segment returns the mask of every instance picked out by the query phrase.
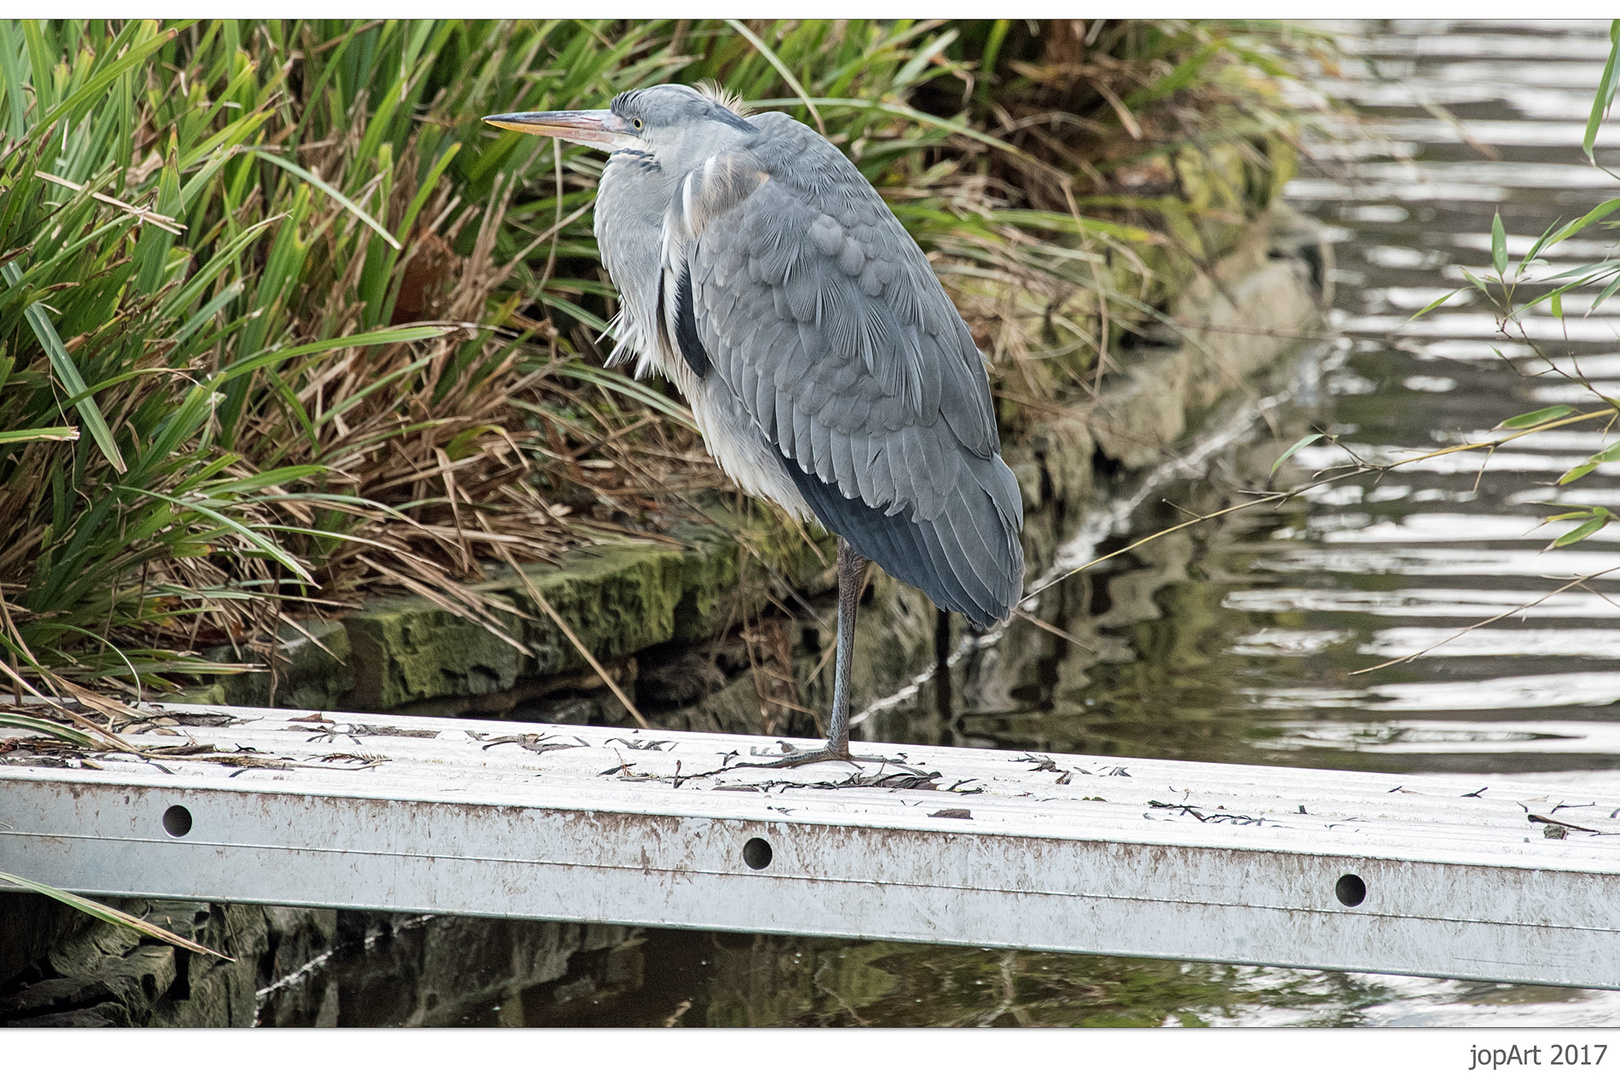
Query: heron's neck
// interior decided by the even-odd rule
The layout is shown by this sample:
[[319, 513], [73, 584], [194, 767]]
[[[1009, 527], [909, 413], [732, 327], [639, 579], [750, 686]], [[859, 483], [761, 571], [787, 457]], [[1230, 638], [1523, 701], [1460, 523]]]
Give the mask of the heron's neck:
[[595, 217], [595, 230], [603, 263], [620, 294], [622, 308], [615, 357], [627, 351], [639, 354], [644, 364], [657, 362], [656, 316], [664, 211], [673, 192], [674, 180], [661, 169], [652, 152], [627, 148], [612, 153], [599, 185]]

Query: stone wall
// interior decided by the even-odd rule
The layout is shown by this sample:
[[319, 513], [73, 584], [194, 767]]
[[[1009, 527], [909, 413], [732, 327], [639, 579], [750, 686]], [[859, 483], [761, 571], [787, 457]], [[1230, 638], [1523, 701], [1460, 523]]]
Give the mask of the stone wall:
[[591, 990], [579, 981], [592, 956], [609, 953], [632, 933], [621, 927], [456, 917], [416, 917], [369, 912], [169, 901], [121, 901], [123, 909], [234, 958], [233, 963], [142, 939], [136, 932], [92, 919], [39, 896], [0, 894], [8, 966], [0, 979], [0, 1026], [106, 1027], [355, 1026], [454, 1025], [472, 1008], [486, 1009], [535, 986], [556, 981], [562, 997]]
[[268, 942], [267, 908], [177, 901], [124, 900], [118, 904], [133, 914], [242, 961], [234, 963], [144, 940], [136, 932], [82, 916], [70, 933], [53, 934], [25, 915], [42, 897], [8, 895], [0, 898], [0, 918], [12, 947], [32, 945], [37, 953], [0, 983], [0, 1025], [90, 1027], [121, 1026], [248, 1026], [253, 1024], [258, 975], [254, 960], [266, 955]]

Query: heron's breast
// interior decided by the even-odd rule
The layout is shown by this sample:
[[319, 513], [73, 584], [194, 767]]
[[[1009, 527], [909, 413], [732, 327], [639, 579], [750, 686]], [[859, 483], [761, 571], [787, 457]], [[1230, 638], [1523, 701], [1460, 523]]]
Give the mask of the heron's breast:
[[690, 406], [709, 453], [746, 494], [772, 501], [803, 521], [814, 520], [810, 510], [784, 466], [780, 453], [772, 447], [726, 383], [715, 372], [700, 378], [683, 362], [678, 361], [662, 364], [663, 373], [674, 382]]

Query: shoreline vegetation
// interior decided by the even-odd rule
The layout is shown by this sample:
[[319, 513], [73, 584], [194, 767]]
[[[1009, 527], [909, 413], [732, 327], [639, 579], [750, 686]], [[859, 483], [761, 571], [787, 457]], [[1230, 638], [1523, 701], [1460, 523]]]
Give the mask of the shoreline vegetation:
[[[714, 80], [759, 108], [782, 108], [823, 129], [880, 189], [930, 257], [990, 359], [1004, 437], [1015, 442], [1097, 393], [1127, 345], [1176, 339], [1165, 305], [1228, 250], [1291, 176], [1302, 123], [1294, 74], [1302, 63], [1331, 63], [1329, 38], [1277, 24], [1153, 21], [491, 23], [487, 22], [0, 22], [0, 669], [0, 687], [75, 698], [111, 723], [120, 698], [176, 692], [197, 679], [263, 669], [287, 628], [375, 595], [419, 595], [509, 641], [504, 603], [478, 584], [510, 563], [555, 563], [569, 549], [630, 539], [658, 543], [727, 483], [708, 460], [679, 399], [603, 365], [614, 300], [589, 228], [601, 157], [480, 126], [487, 111], [599, 106], [618, 90], [654, 82]], [[808, 540], [793, 522], [770, 520], [783, 549]]]

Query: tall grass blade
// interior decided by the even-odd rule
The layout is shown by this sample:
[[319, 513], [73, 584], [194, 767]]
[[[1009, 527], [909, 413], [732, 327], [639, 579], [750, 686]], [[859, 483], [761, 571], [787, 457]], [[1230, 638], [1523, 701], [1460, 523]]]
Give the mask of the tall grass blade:
[[396, 251], [402, 250], [402, 244], [382, 225], [358, 205], [330, 184], [297, 164], [255, 147], [252, 152], [261, 159], [282, 169], [317, 188], [342, 206], [370, 228]]
[[1598, 131], [1612, 103], [1620, 77], [1620, 64], [1616, 64], [1620, 56], [1620, 20], [1613, 20], [1610, 28], [1611, 46], [1593, 101], [1583, 137], [1582, 148], [1591, 164], [1596, 165], [1595, 154], [1595, 143]]
[[[25, 317], [36, 338], [49, 357], [52, 367], [65, 389], [78, 399], [74, 407], [93, 439], [116, 471], [122, 474], [129, 470], [100, 409], [87, 393], [84, 379], [68, 354], [43, 304], [36, 302], [26, 308]], [[18, 288], [23, 275], [14, 261], [0, 267], [0, 274], [11, 287]]]

